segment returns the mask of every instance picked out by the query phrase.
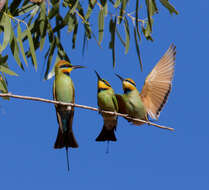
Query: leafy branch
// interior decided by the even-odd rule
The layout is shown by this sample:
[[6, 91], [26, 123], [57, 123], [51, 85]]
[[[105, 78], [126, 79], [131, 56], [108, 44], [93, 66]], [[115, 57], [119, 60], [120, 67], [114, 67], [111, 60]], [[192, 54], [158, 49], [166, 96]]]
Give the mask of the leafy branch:
[[84, 109], [92, 110], [93, 111], [97, 111], [101, 113], [107, 113], [105, 114], [115, 115], [123, 117], [127, 119], [130, 119], [136, 121], [142, 122], [142, 123], [157, 127], [162, 129], [171, 130], [169, 131], [174, 131], [174, 129], [169, 127], [159, 125], [152, 122], [139, 119], [129, 117], [128, 115], [115, 112], [106, 111], [102, 110], [100, 110], [97, 108], [92, 107], [84, 105], [77, 104], [73, 103], [68, 103], [56, 101], [42, 98], [36, 97], [25, 96], [17, 95], [10, 93], [0, 93], [0, 97], [8, 98], [9, 97], [21, 99], [36, 101], [42, 102], [55, 104], [58, 105], [69, 106], [76, 107]]

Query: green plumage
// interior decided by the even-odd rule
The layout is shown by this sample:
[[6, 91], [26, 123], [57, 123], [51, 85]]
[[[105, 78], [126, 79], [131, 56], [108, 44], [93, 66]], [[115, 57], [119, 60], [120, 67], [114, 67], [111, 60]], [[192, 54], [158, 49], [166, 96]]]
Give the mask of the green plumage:
[[121, 94], [122, 100], [125, 104], [125, 111], [130, 117], [142, 119], [146, 119], [147, 114], [144, 106], [141, 100], [141, 98], [138, 90], [136, 89], [122, 95]]
[[[78, 145], [74, 137], [72, 129], [72, 125], [74, 113], [74, 108], [69, 106], [56, 105], [55, 107], [56, 107], [57, 118], [59, 125], [59, 129], [57, 137], [54, 148], [73, 147], [78, 147]], [[55, 100], [64, 102], [69, 103], [74, 103], [75, 96], [74, 93], [74, 86], [70, 76], [62, 72], [57, 72], [55, 76], [54, 87], [54, 98]]]
[[[121, 95], [117, 94], [116, 95], [117, 100], [119, 105], [119, 113], [125, 114], [132, 118], [140, 119], [143, 120], [147, 120], [147, 112], [145, 107], [142, 101], [141, 96], [138, 90], [137, 90], [135, 82], [131, 79], [123, 79], [121, 76], [117, 75], [120, 79], [122, 81], [123, 85], [124, 94]], [[134, 119], [129, 119], [125, 118], [130, 122], [131, 122], [136, 125], [140, 125], [144, 123], [137, 121], [132, 120]]]
[[[82, 68], [82, 66], [76, 65], [78, 66], [73, 66], [68, 62], [64, 60], [60, 60], [55, 66], [55, 78], [53, 86], [53, 94], [54, 100], [69, 103], [74, 103], [75, 101], [74, 86], [72, 81], [69, 75], [72, 70], [78, 68]], [[74, 112], [74, 107], [68, 106], [59, 105], [55, 105], [56, 111], [57, 119], [59, 126], [57, 137], [54, 146], [54, 148], [66, 148], [66, 154], [67, 158], [68, 169], [69, 171], [68, 147], [76, 148], [79, 146], [78, 145], [74, 136], [73, 132], [72, 127]]]
[[72, 79], [66, 74], [65, 74], [61, 72], [57, 75], [56, 75], [54, 83], [55, 87], [55, 93], [57, 102], [58, 101], [68, 102], [72, 102], [74, 99], [74, 87]]
[[98, 93], [98, 105], [100, 109], [108, 111], [113, 111], [113, 112], [118, 110], [118, 104], [115, 96], [114, 91], [113, 89], [106, 89], [108, 90], [103, 90], [99, 92]]
[[[118, 112], [118, 105], [117, 100], [115, 96], [114, 91], [106, 80], [100, 78], [100, 76], [96, 72], [98, 79], [98, 90], [97, 97], [98, 105], [100, 110], [115, 112]], [[102, 113], [103, 121], [104, 119], [104, 124], [102, 130], [99, 135], [96, 139], [96, 141], [115, 141], [118, 139], [116, 139], [114, 131], [116, 130], [118, 116]]]

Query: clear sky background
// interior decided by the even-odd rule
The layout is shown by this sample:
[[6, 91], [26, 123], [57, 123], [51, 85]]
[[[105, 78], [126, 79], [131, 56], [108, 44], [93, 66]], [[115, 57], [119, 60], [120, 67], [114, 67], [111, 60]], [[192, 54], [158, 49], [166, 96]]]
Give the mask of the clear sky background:
[[[175, 128], [175, 132], [168, 131], [145, 125], [138, 127], [131, 125], [123, 118], [119, 118], [117, 131], [116, 133], [118, 141], [110, 144], [110, 153], [106, 154], [106, 143], [94, 142], [103, 125], [103, 119], [97, 112], [76, 108], [74, 118], [73, 129], [80, 147], [76, 149], [70, 149], [69, 155], [70, 161], [70, 172], [67, 171], [65, 149], [57, 150], [53, 149], [53, 145], [56, 138], [58, 127], [54, 106], [50, 104], [14, 99], [8, 101], [2, 100], [0, 104], [0, 120], [1, 124], [0, 131], [0, 189], [28, 189], [32, 190], [43, 189], [55, 190], [60, 189], [74, 189], [109, 190], [118, 189], [122, 190], [155, 189], [167, 190], [186, 189], [194, 190], [198, 189], [205, 190], [209, 189], [209, 123], [208, 118], [209, 100], [208, 80], [209, 68], [209, 1], [171, 1], [180, 13], [178, 16], [170, 16], [167, 10], [157, 3], [161, 13], [156, 16], [153, 31], [154, 42], [149, 42], [143, 39], [140, 45], [144, 69], [141, 73], [133, 40], [128, 54], [124, 55], [124, 49], [119, 41], [116, 42], [116, 67], [113, 71], [111, 50], [108, 49], [109, 37], [108, 31], [106, 31], [102, 50], [97, 46], [95, 40], [89, 41], [88, 49], [82, 58], [82, 41], [78, 39], [76, 51], [71, 49], [71, 34], [64, 35], [65, 48], [69, 53], [72, 63], [86, 66], [87, 68], [74, 71], [71, 76], [75, 84], [76, 103], [97, 107], [97, 77], [92, 70], [96, 69], [102, 77], [108, 80], [117, 93], [122, 93], [121, 82], [114, 74], [115, 72], [124, 77], [129, 77], [135, 80], [140, 91], [147, 75], [167, 49], [172, 42], [177, 46], [177, 55], [175, 73], [172, 90], [167, 103], [163, 110], [157, 123]], [[8, 62], [20, 77], [8, 77], [9, 91], [15, 94], [34, 96], [52, 99], [52, 88], [53, 80], [43, 81], [44, 52], [37, 52], [37, 56], [40, 63], [37, 73], [31, 64], [24, 72], [17, 67], [12, 55]]]

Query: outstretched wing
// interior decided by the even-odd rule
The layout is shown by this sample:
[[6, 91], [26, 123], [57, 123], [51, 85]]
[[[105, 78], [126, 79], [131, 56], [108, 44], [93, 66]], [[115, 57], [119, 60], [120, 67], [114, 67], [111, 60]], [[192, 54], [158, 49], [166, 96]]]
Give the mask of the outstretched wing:
[[171, 45], [167, 51], [160, 60], [151, 72], [147, 77], [144, 84], [143, 88], [141, 92], [141, 98], [148, 114], [154, 119], [158, 119], [161, 110], [166, 102], [171, 89], [171, 85], [173, 77], [174, 69], [176, 54], [176, 48], [172, 43]]

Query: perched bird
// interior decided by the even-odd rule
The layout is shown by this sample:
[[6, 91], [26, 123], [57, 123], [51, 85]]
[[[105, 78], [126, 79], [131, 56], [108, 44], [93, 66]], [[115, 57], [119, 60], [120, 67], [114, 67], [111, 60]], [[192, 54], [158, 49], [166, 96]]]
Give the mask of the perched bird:
[[[115, 74], [120, 78], [122, 82], [124, 93], [123, 95], [116, 94], [117, 99], [119, 107], [119, 113], [128, 114], [128, 116], [134, 118], [144, 120], [148, 120], [148, 114], [152, 118], [157, 120], [159, 116], [161, 111], [167, 100], [169, 94], [171, 90], [171, 85], [173, 77], [175, 61], [176, 53], [176, 47], [172, 44], [164, 55], [149, 74], [146, 79], [143, 87], [141, 93], [137, 90], [135, 82], [129, 78], [125, 79], [120, 76]], [[128, 121], [136, 125], [140, 125], [144, 123], [128, 119]]]
[[[97, 100], [99, 108], [99, 110], [109, 111], [116, 112], [118, 111], [118, 105], [117, 100], [115, 96], [114, 91], [108, 82], [100, 77], [98, 73], [95, 71], [96, 74], [98, 78], [98, 81], [97, 86], [98, 84]], [[104, 113], [101, 113], [104, 121], [104, 124], [102, 130], [99, 135], [96, 139], [96, 141], [115, 141], [118, 139], [116, 139], [114, 131], [116, 130], [117, 122], [118, 117], [116, 115], [112, 115]]]
[[[69, 75], [72, 70], [75, 69], [80, 68], [84, 68], [81, 66], [74, 66], [72, 65], [68, 62], [64, 60], [60, 60], [55, 66], [55, 78], [53, 86], [53, 96], [54, 100], [69, 103], [74, 103], [75, 101], [74, 87], [73, 82]], [[74, 107], [68, 106], [59, 105], [55, 105], [56, 111], [57, 119], [59, 126], [58, 132], [55, 144], [54, 143], [54, 148], [57, 149], [65, 147], [66, 149], [67, 162], [68, 170], [69, 170], [68, 148], [69, 147], [75, 148], [79, 147], [73, 133], [72, 127], [74, 112]]]

